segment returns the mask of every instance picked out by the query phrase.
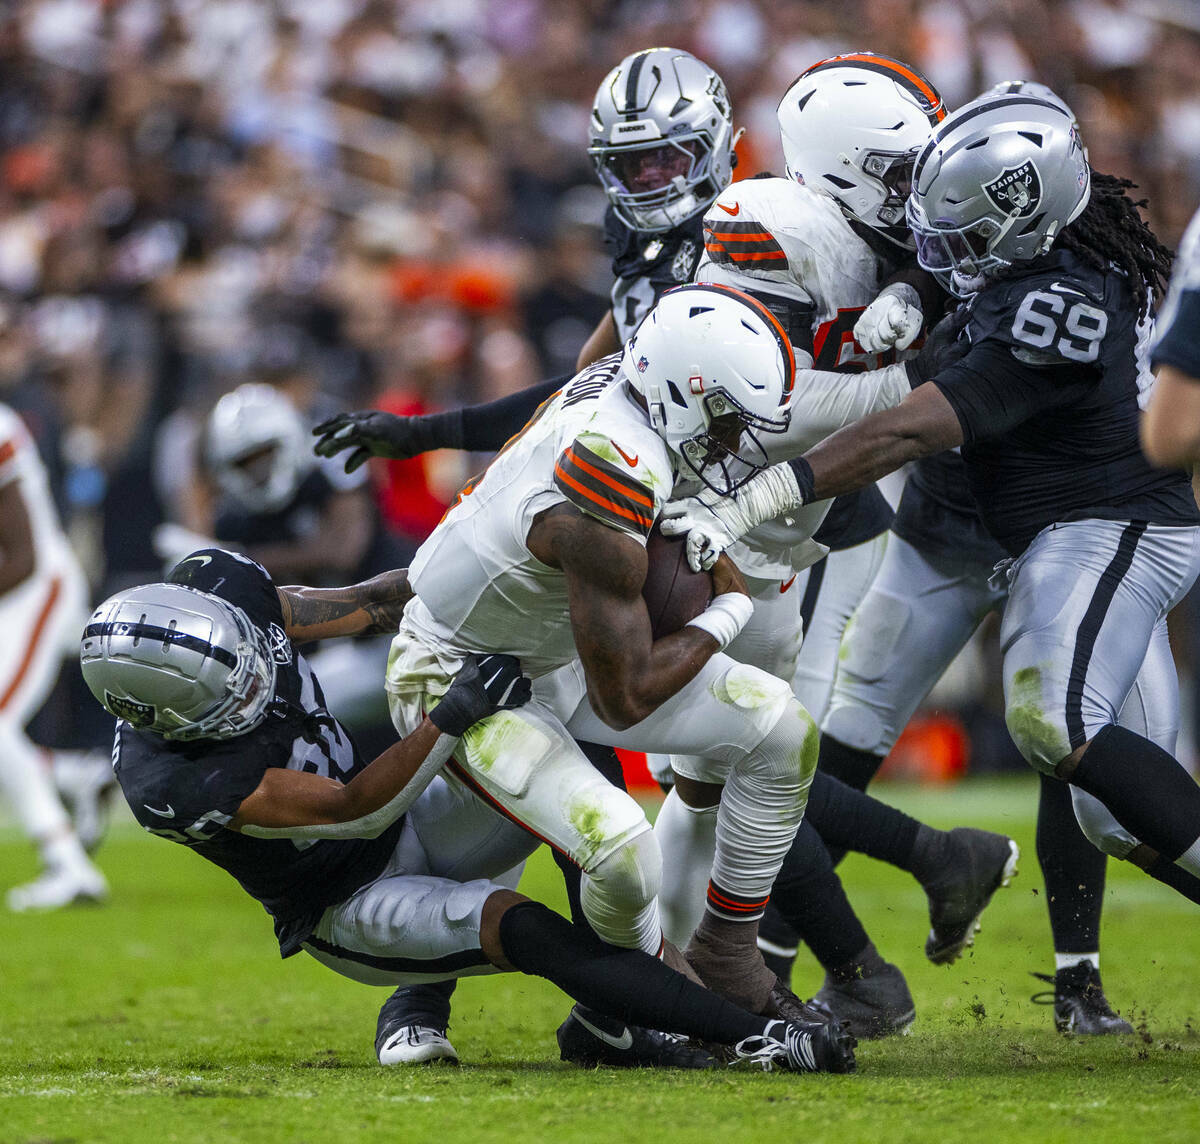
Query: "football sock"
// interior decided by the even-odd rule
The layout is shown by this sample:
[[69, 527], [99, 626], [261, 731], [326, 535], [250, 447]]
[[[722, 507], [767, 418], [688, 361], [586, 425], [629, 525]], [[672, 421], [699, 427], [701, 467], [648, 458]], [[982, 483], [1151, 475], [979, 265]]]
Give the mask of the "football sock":
[[[784, 918], [774, 900], [776, 889], [772, 888], [773, 897], [767, 904], [759, 924], [757, 943], [765, 963], [785, 984], [789, 983], [800, 939], [794, 928]], [[777, 876], [776, 888], [780, 882]]]
[[917, 847], [919, 832], [925, 828], [915, 819], [818, 769], [812, 783], [806, 815], [828, 848], [835, 866], [847, 850], [853, 850], [897, 866], [920, 876], [914, 864], [929, 863], [929, 857]]
[[1043, 876], [1054, 947], [1057, 955], [1088, 957], [1095, 963], [1100, 940], [1100, 923], [1106, 876], [1107, 856], [1090, 843], [1080, 828], [1074, 814], [1069, 784], [1042, 774], [1036, 832], [1036, 852]]
[[653, 828], [664, 858], [660, 904], [664, 934], [674, 944], [683, 949], [704, 912], [709, 877], [716, 846], [717, 806], [693, 809], [684, 802], [673, 788], [665, 798]]
[[[587, 924], [580, 899], [581, 875], [579, 868], [568, 856], [551, 847], [551, 854], [563, 877], [569, 903], [571, 920], [577, 924]], [[613, 747], [579, 741], [578, 746], [601, 774], [613, 785], [623, 790], [627, 789], [619, 759]]]
[[820, 739], [819, 768], [855, 789], [865, 790], [884, 762], [886, 755], [877, 754], [869, 750], [854, 748], [827, 734], [823, 734]]
[[521, 972], [546, 978], [583, 1005], [632, 1024], [691, 1036], [728, 1045], [763, 1032], [770, 1023], [691, 982], [655, 958], [637, 950], [618, 948], [601, 942], [590, 930], [575, 926], [538, 902], [523, 902], [506, 910], [499, 924], [500, 943], [507, 961]]
[[9, 722], [0, 725], [0, 794], [10, 807], [23, 830], [38, 846], [44, 861], [49, 865], [76, 863], [89, 864], [72, 828], [69, 819], [55, 788], [50, 769], [43, 764], [41, 753], [21, 730]]
[[1069, 781], [1100, 800], [1127, 831], [1140, 841], [1177, 862], [1192, 874], [1200, 875], [1200, 787], [1170, 754], [1149, 740], [1122, 727], [1109, 724], [1096, 735], [1069, 776]]
[[1145, 845], [1140, 845], [1128, 854], [1127, 859], [1157, 880], [1173, 888], [1193, 902], [1200, 903], [1200, 878]]
[[377, 1025], [377, 1035], [382, 1033], [387, 1026], [419, 1025], [443, 1030], [448, 1026], [451, 1012], [451, 997], [458, 982], [454, 979], [441, 982], [426, 983], [398, 988], [381, 1007]]
[[809, 947], [824, 969], [830, 970], [848, 963], [869, 944], [869, 938], [849, 902], [822, 840], [807, 818], [800, 826], [795, 841], [786, 856], [772, 891], [772, 903], [785, 921]]
[[731, 767], [717, 811], [715, 852], [706, 905], [708, 912], [733, 920], [750, 921], [760, 918], [775, 878], [799, 827], [816, 762], [817, 738], [813, 722], [798, 702], [790, 699], [775, 726], [759, 744]]
[[1090, 962], [1094, 969], [1099, 970], [1099, 953], [1094, 951], [1082, 953], [1055, 953], [1055, 967], [1056, 973], [1065, 969], [1069, 969], [1081, 964], [1085, 961]]

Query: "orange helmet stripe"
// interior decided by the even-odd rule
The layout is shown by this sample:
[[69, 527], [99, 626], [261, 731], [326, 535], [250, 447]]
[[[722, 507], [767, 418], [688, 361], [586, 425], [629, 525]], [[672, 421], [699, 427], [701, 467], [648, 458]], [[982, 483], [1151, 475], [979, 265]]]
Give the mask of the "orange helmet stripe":
[[929, 106], [929, 113], [935, 122], [939, 122], [946, 117], [946, 110], [940, 95], [924, 76], [904, 63], [888, 56], [864, 52], [835, 56], [813, 65], [802, 73], [802, 77], [830, 67], [857, 63], [885, 74], [889, 72], [901, 79], [908, 88], [913, 89], [923, 97]]

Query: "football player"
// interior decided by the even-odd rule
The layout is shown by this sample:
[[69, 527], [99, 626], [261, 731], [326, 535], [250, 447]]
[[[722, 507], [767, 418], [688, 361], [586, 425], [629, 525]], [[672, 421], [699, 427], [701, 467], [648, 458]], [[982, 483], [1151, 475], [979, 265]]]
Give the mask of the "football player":
[[238, 554], [210, 548], [190, 555], [162, 582], [119, 592], [92, 613], [80, 651], [85, 680], [97, 699], [118, 719], [113, 757], [117, 777], [130, 808], [146, 830], [189, 848], [227, 871], [272, 915], [282, 957], [303, 951], [343, 975], [370, 985], [433, 980], [514, 969], [542, 976], [606, 1011], [734, 1047], [735, 1055], [770, 1069], [852, 1071], [852, 1043], [740, 1010], [635, 949], [615, 949], [495, 879], [536, 848], [537, 840], [461, 789], [450, 788], [436, 776], [455, 752], [465, 753], [491, 720], [519, 711], [531, 693], [517, 661], [509, 656], [462, 656], [436, 703], [405, 738], [365, 765], [347, 732], [327, 710], [319, 681], [292, 642], [394, 629], [410, 593], [404, 570], [344, 590], [277, 589], [263, 567]]
[[[1103, 851], [1131, 861], [1194, 900], [1200, 900], [1200, 789], [1172, 757], [1178, 691], [1165, 634], [1165, 618], [1200, 570], [1200, 518], [1186, 473], [1152, 469], [1137, 447], [1140, 330], [1169, 262], [1165, 251], [1141, 220], [1122, 179], [1091, 175], [1076, 128], [1061, 104], [1019, 93], [989, 94], [961, 108], [936, 128], [917, 159], [907, 211], [921, 262], [964, 301], [941, 328], [959, 360], [908, 363], [915, 389], [898, 407], [866, 418], [793, 460], [760, 473], [735, 500], [691, 498], [665, 530], [688, 532], [689, 552], [702, 566], [757, 523], [866, 483], [910, 461], [959, 446], [984, 527], [1007, 550], [1007, 600], [1001, 634], [1008, 731], [1030, 764], [1093, 797], [1074, 799], [1084, 833]], [[1136, 683], [1147, 715], [1141, 732], [1120, 724], [1121, 712]]]
[[1142, 445], [1152, 463], [1167, 466], [1188, 466], [1200, 460], [1200, 368], [1200, 215], [1199, 211], [1193, 218], [1180, 245], [1168, 296], [1157, 323], [1161, 332], [1153, 351], [1152, 361], [1157, 373], [1157, 383], [1142, 425]]
[[[962, 459], [954, 450], [918, 460], [910, 470], [881, 569], [858, 608], [844, 638], [830, 705], [822, 721], [821, 767], [859, 789], [865, 789], [918, 706], [989, 611], [1002, 611], [1006, 585], [992, 582], [992, 569], [1006, 554], [984, 528], [967, 485]], [[1114, 1012], [1105, 997], [1099, 973], [1100, 923], [1107, 856], [1089, 844], [1075, 820], [1069, 786], [1042, 775], [1037, 824], [1037, 855], [1042, 869], [1055, 952], [1054, 1003], [1057, 1028], [1077, 1034], [1132, 1033], [1132, 1026]], [[1074, 122], [1074, 114], [1047, 86], [1027, 81], [1006, 81], [992, 89], [995, 94], [1027, 93], [1061, 105]], [[896, 305], [885, 296], [868, 308], [866, 318], [886, 306], [885, 320]], [[899, 323], [889, 321], [878, 340], [887, 345]], [[1140, 700], [1138, 685], [1126, 705], [1131, 713]]]
[[0, 404], [0, 622], [6, 635], [0, 653], [0, 789], [24, 831], [37, 847], [43, 869], [34, 881], [7, 890], [7, 908], [16, 911], [53, 909], [77, 902], [103, 902], [108, 892], [105, 877], [89, 859], [56, 790], [50, 767], [44, 765], [42, 751], [29, 739], [25, 728], [54, 685], [68, 641], [72, 642], [87, 603], [85, 577], [62, 530], [35, 443], [17, 413]]
[[[808, 362], [815, 350], [822, 364], [848, 371], [865, 367], [850, 328], [885, 276], [907, 257], [893, 199], [907, 159], [941, 109], [935, 92], [915, 71], [884, 57], [862, 54], [822, 62], [801, 77], [809, 96], [803, 127], [791, 125], [793, 139], [806, 141], [803, 163], [831, 164], [833, 151], [848, 147], [856, 157], [837, 199], [828, 194], [832, 181], [805, 190], [778, 178], [740, 183], [726, 191], [706, 216], [711, 261], [700, 272], [754, 292], [771, 307]], [[828, 508], [823, 505], [795, 530], [781, 526], [737, 556], [754, 568], [755, 618], [731, 648], [731, 654], [793, 681], [820, 710], [828, 691], [840, 630], [878, 561], [879, 547], [863, 540], [885, 530], [890, 515], [874, 512], [875, 499], [852, 497], [836, 508], [846, 548], [803, 583], [796, 575], [825, 550], [808, 539]], [[880, 958], [841, 892], [820, 840], [803, 827], [788, 865], [788, 905], [827, 972], [826, 986], [818, 997], [840, 1015], [852, 1016], [859, 1035], [898, 1031], [912, 1022], [913, 1003], [900, 971]], [[975, 917], [995, 887], [1011, 875], [1014, 855], [1007, 838], [964, 830], [955, 834], [952, 861], [970, 888], [956, 887], [962, 909], [932, 907], [938, 960], [952, 960], [968, 941]], [[320, 451], [359, 446], [346, 465], [360, 463], [369, 449], [385, 453], [441, 446], [493, 447], [499, 441], [463, 435], [464, 421], [456, 413], [411, 420], [400, 426], [375, 414], [359, 414], [329, 422]], [[671, 900], [703, 903], [703, 885], [689, 885], [707, 871], [714, 821], [711, 806], [689, 807], [675, 794], [669, 798], [655, 830], [671, 834], [670, 848], [693, 859], [673, 862], [666, 876], [680, 883]], [[660, 136], [668, 133], [670, 108], [663, 101], [661, 62], [651, 53], [629, 58], [651, 69], [614, 88], [638, 100], [639, 113], [658, 115]], [[593, 123], [593, 153], [617, 165], [617, 155], [649, 145], [624, 143], [608, 113], [613, 76], [601, 86]], [[874, 851], [890, 861], [912, 862], [915, 822], [897, 831], [877, 825], [874, 805], [863, 801], [855, 812], [857, 839], [905, 838], [909, 844]], [[618, 284], [638, 278], [641, 288], [621, 287], [632, 316], [632, 298], [654, 298], [662, 288], [651, 265], [617, 261]], [[618, 187], [609, 182], [610, 216], [633, 217]], [[493, 429], [505, 421], [503, 402], [470, 421]], [[836, 399], [818, 413], [815, 394], [804, 413], [818, 434]], [[678, 933], [689, 933], [697, 915], [689, 908], [667, 924]], [[899, 314], [900, 341], [911, 321], [917, 306], [908, 304]], [[811, 612], [823, 581], [836, 589], [823, 594], [826, 610]], [[843, 793], [830, 789], [830, 802], [849, 807]], [[852, 386], [834, 382], [828, 393], [852, 393]], [[796, 665], [802, 620], [807, 634]], [[553, 381], [537, 392], [544, 398], [558, 385]], [[795, 930], [783, 932], [794, 953]], [[904, 297], [920, 298], [902, 282]], [[833, 638], [815, 639], [817, 627]], [[728, 220], [745, 211], [736, 227]]]

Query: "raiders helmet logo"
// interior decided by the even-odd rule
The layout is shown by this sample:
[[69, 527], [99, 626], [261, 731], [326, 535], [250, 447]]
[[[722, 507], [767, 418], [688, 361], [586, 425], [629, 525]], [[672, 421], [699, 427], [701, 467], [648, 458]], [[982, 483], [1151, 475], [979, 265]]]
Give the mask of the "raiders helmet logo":
[[104, 705], [113, 715], [128, 722], [137, 727], [143, 728], [152, 725], [156, 717], [156, 710], [152, 705], [141, 703], [131, 699], [116, 696], [106, 690]]
[[1026, 160], [1017, 167], [1004, 170], [1000, 176], [982, 187], [990, 200], [1005, 214], [1015, 214], [1022, 219], [1032, 215], [1040, 202], [1042, 192], [1040, 178], [1037, 169], [1031, 160]]
[[697, 244], [692, 239], [685, 239], [681, 244], [671, 266], [671, 273], [674, 279], [679, 282], [685, 282], [691, 279], [698, 253]]

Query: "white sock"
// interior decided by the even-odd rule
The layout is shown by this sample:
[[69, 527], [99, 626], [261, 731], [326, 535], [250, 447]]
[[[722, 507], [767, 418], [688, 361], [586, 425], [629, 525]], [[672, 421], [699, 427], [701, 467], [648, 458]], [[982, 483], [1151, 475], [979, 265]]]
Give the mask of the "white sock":
[[43, 765], [42, 753], [20, 729], [7, 722], [0, 721], [0, 792], [11, 807], [24, 832], [39, 845], [47, 862], [69, 860], [76, 856], [86, 862], [82, 849], [76, 839], [67, 814], [57, 794], [49, 768]]
[[1099, 969], [1099, 952], [1081, 953], [1063, 953], [1055, 952], [1055, 972], [1071, 968], [1085, 961], [1090, 961], [1095, 969]]
[[663, 874], [660, 898], [664, 936], [681, 950], [685, 946], [703, 915], [710, 871], [714, 860], [716, 841], [717, 807], [692, 808], [684, 802], [673, 788], [667, 796], [654, 825], [654, 832], [663, 855]]
[[1192, 874], [1200, 877], [1200, 837], [1174, 862]]
[[716, 833], [716, 849], [706, 908], [719, 916], [748, 921], [760, 916], [773, 884], [802, 819], [818, 753], [819, 735], [814, 721], [797, 701], [791, 700], [767, 738], [731, 768], [718, 809]]

